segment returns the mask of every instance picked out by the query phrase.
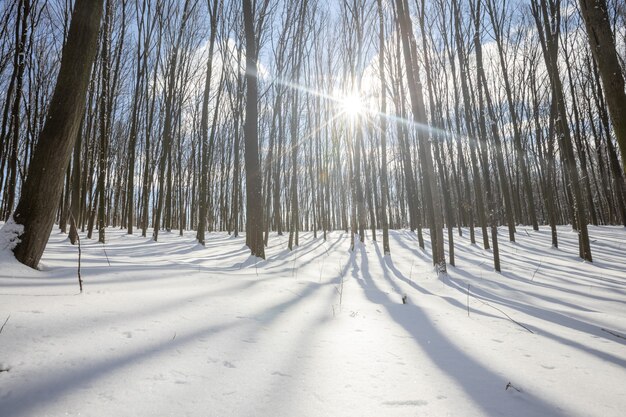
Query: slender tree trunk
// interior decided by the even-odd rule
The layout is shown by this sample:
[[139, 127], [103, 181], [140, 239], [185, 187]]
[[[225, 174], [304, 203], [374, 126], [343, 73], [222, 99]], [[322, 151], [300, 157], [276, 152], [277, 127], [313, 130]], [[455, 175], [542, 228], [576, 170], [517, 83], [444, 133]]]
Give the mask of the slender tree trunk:
[[29, 0], [21, 0], [18, 6], [18, 12], [16, 30], [16, 49], [14, 55], [14, 66], [16, 70], [16, 85], [15, 94], [11, 116], [12, 130], [12, 139], [10, 149], [10, 156], [8, 168], [7, 197], [5, 201], [5, 212], [4, 219], [7, 220], [13, 208], [16, 196], [18, 165], [18, 151], [20, 123], [20, 111], [24, 77], [27, 35], [28, 35], [28, 20], [32, 6]]
[[[532, 9], [542, 46], [544, 58], [549, 75], [558, 114], [558, 127], [560, 146], [565, 165], [569, 188], [572, 195], [574, 222], [579, 235], [579, 256], [588, 261], [592, 261], [585, 206], [573, 148], [562, 83], [558, 70], [558, 43], [559, 29], [558, 24], [560, 17], [560, 0], [549, 0], [551, 15], [548, 14], [548, 5], [544, 2], [538, 5], [537, 0], [533, 0]], [[551, 22], [557, 22], [555, 28]]]
[[388, 207], [388, 202], [387, 197], [389, 189], [387, 166], [387, 119], [386, 115], [387, 109], [386, 85], [385, 58], [385, 39], [384, 20], [382, 0], [377, 0], [377, 7], [379, 19], [379, 68], [381, 88], [380, 132], [381, 142], [381, 208], [380, 212], [382, 225], [383, 241], [383, 250], [384, 254], [390, 254], [389, 235], [389, 225], [387, 213]]
[[71, 199], [70, 214], [70, 230], [69, 237], [72, 245], [76, 244], [78, 237], [78, 232], [77, 228], [80, 217], [80, 212], [81, 208], [80, 204], [81, 176], [81, 171], [80, 167], [81, 163], [81, 156], [82, 140], [84, 120], [84, 115], [81, 120], [74, 148], [72, 162], [73, 162], [72, 171]]
[[[419, 137], [419, 147], [421, 166], [423, 171], [425, 203], [431, 231], [431, 239], [433, 262], [439, 272], [446, 273], [446, 265], [444, 249], [443, 226], [441, 219], [441, 206], [437, 183], [435, 176], [430, 142], [427, 134], [421, 128], [418, 133]], [[419, 80], [419, 67], [417, 63], [417, 56], [413, 31], [407, 3], [406, 0], [396, 0], [402, 35], [403, 51], [406, 64], [409, 89], [413, 111], [413, 120], [418, 125], [423, 125], [427, 123], [421, 82]]]
[[204, 90], [202, 106], [201, 125], [201, 174], [199, 198], [199, 218], [197, 230], [197, 239], [200, 244], [205, 245], [205, 231], [207, 227], [207, 208], [208, 202], [207, 193], [209, 185], [208, 183], [209, 153], [209, 143], [208, 139], [209, 131], [208, 125], [209, 109], [209, 98], [211, 85], [214, 48], [217, 31], [217, 22], [219, 14], [217, 9], [218, 1], [214, 0], [213, 5], [210, 11], [211, 17], [211, 31], [209, 43], [209, 56], [207, 65]]
[[98, 196], [98, 234], [100, 243], [105, 243], [105, 229], [106, 225], [105, 214], [105, 188], [107, 172], [108, 146], [108, 123], [109, 119], [108, 110], [109, 78], [110, 74], [109, 69], [109, 37], [110, 23], [112, 12], [112, 5], [111, 0], [107, 0], [105, 4], [105, 13], [102, 38], [103, 42], [101, 50], [101, 63], [102, 68], [101, 77], [100, 106], [100, 126], [98, 168], [97, 190]]

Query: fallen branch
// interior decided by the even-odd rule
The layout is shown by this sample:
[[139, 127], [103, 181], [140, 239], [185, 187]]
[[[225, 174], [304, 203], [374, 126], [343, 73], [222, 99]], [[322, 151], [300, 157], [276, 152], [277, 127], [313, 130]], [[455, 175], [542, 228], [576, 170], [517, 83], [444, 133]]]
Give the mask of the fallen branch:
[[0, 333], [1, 333], [9, 319], [10, 319], [10, 313], [9, 315], [6, 319], [4, 323], [0, 328]]
[[534, 332], [530, 329], [524, 325], [513, 319], [506, 313], [502, 310], [477, 297], [472, 294], [467, 293], [484, 304], [498, 311], [508, 318], [510, 321], [514, 323], [523, 328], [532, 334], [534, 334]]
[[616, 332], [603, 328], [601, 328], [601, 330], [614, 336], [622, 339], [626, 339], [626, 336], [620, 334]]

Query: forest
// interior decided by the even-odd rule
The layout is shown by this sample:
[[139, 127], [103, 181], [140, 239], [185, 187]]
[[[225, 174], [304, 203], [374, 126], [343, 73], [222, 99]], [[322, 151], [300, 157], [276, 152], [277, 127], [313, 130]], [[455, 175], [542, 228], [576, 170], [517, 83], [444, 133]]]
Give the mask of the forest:
[[[444, 271], [446, 263], [454, 265], [454, 236], [466, 226], [474, 243], [476, 227], [482, 229], [482, 248], [493, 247], [495, 269], [499, 269], [497, 225], [506, 225], [510, 242], [515, 240], [517, 225], [550, 225], [553, 246], [558, 247], [557, 224], [571, 224], [580, 235], [580, 257], [592, 261], [587, 225], [626, 224], [624, 169], [624, 99], [625, 11], [621, 1], [514, 1], [496, 0], [338, 1], [260, 2], [247, 12], [236, 1], [110, 1], [105, 2], [87, 80], [84, 103], [73, 127], [69, 155], [52, 145], [50, 151], [64, 163], [55, 184], [40, 190], [60, 229], [74, 235], [77, 229], [104, 242], [107, 225], [148, 234], [158, 241], [159, 230], [196, 230], [201, 244], [207, 231], [245, 232], [252, 254], [263, 258], [269, 232], [289, 233], [289, 248], [298, 244], [299, 231], [347, 230], [360, 239], [377, 239], [376, 230], [382, 230], [384, 250], [391, 253], [386, 230], [410, 227], [424, 249], [423, 228], [431, 231], [434, 264]], [[45, 126], [72, 12], [72, 1], [6, 1], [1, 8], [0, 43], [1, 126], [0, 179], [2, 218], [7, 221], [17, 206], [33, 164], [37, 142]], [[447, 233], [449, 259], [444, 259], [442, 233]]]
[[[45, 295], [65, 297], [77, 288], [104, 312], [117, 308], [102, 293], [119, 291], [127, 310], [134, 304], [128, 285], [146, 294], [163, 284], [150, 312], [172, 295], [195, 301], [191, 282], [205, 276], [200, 286], [220, 307], [206, 307], [205, 315], [258, 316], [257, 332], [269, 328], [285, 341], [269, 323], [285, 316], [262, 303], [276, 292], [295, 299], [277, 305], [280, 312], [303, 299], [323, 309], [323, 320], [333, 320], [330, 339], [346, 337], [355, 319], [380, 314], [418, 344], [422, 331], [446, 347], [457, 332], [478, 354], [423, 346], [426, 356], [464, 389], [452, 407], [420, 399], [358, 403], [366, 388], [347, 396], [355, 415], [410, 415], [423, 405], [436, 415], [459, 408], [463, 398], [476, 406], [464, 415], [618, 415], [626, 393], [613, 382], [625, 378], [626, 210], [626, 4], [620, 0], [0, 0], [0, 295], [6, 320], [0, 331], [0, 399], [15, 416], [52, 410], [52, 415], [85, 411], [74, 401], [54, 403], [67, 393], [50, 379], [36, 387], [40, 401], [29, 405], [26, 393], [35, 376], [13, 377], [19, 358], [2, 352], [3, 338], [25, 296], [33, 313], [43, 301], [56, 316], [70, 314]], [[519, 362], [539, 345], [565, 356], [574, 348], [588, 366], [606, 366], [607, 379], [574, 401], [554, 382], [545, 397], [531, 383], [533, 372], [520, 376], [525, 388], [502, 375], [508, 353], [498, 350], [496, 372], [483, 365], [485, 350], [497, 350], [472, 332], [486, 332], [492, 341], [510, 337], [519, 344]], [[285, 415], [351, 415], [347, 408], [336, 414], [343, 393], [328, 393], [298, 412], [293, 403], [280, 411], [269, 402], [253, 410], [242, 406], [245, 396], [232, 403], [204, 398], [217, 414], [205, 414], [195, 406], [175, 406], [173, 396], [165, 415]], [[470, 331], [457, 324], [440, 331], [428, 311], [486, 322]], [[75, 379], [100, 385], [101, 369], [95, 365], [81, 373], [62, 376], [69, 393]], [[372, 352], [360, 351], [360, 343], [343, 340], [363, 362], [384, 351], [383, 340], [372, 338]], [[9, 346], [18, 352], [37, 326], [34, 316]], [[253, 307], [229, 306], [227, 300], [240, 292], [248, 293]], [[188, 343], [180, 331], [170, 316], [171, 344]], [[268, 334], [259, 363], [276, 361]], [[131, 378], [125, 364], [143, 360], [137, 352], [114, 362]], [[488, 386], [495, 378], [508, 397], [492, 399]], [[300, 312], [288, 317], [290, 330], [311, 318]], [[365, 376], [325, 361], [325, 373], [337, 366], [355, 381]], [[560, 368], [560, 378], [571, 378], [566, 365], [537, 364], [546, 369]], [[218, 380], [239, 386], [246, 377], [223, 376]], [[214, 359], [227, 370], [237, 368], [232, 360]], [[89, 302], [72, 300], [90, 318]], [[308, 291], [331, 298], [331, 302], [305, 297]], [[465, 363], [474, 380], [449, 362]], [[142, 346], [156, 357], [170, 351]], [[8, 386], [18, 380], [22, 385], [12, 397]], [[143, 387], [118, 404], [146, 394]], [[158, 415], [156, 410], [143, 407], [138, 415]], [[591, 381], [579, 374], [573, 378], [582, 386]], [[271, 375], [291, 378], [296, 376], [279, 370]], [[445, 379], [436, 380], [433, 389], [445, 388]], [[543, 345], [526, 337], [549, 337]], [[204, 329], [188, 330], [202, 340]], [[376, 336], [389, 337], [377, 323]], [[296, 386], [313, 389], [308, 379]], [[400, 343], [406, 354], [416, 347]], [[121, 333], [130, 340], [137, 329]], [[256, 294], [247, 285], [264, 287]]]

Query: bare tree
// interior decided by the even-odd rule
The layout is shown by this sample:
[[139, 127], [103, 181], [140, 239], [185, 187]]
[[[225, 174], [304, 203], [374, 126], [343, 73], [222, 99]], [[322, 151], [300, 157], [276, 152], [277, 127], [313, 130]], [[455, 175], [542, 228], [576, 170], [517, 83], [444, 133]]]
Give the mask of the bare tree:
[[28, 175], [17, 207], [13, 216], [15, 222], [24, 226], [24, 230], [14, 251], [16, 258], [21, 262], [33, 268], [37, 267], [46, 245], [54, 221], [54, 217], [63, 185], [64, 173], [67, 167], [76, 138], [84, 106], [91, 68], [96, 54], [97, 40], [103, 0], [77, 0], [73, 12], [67, 40], [63, 48], [61, 63], [54, 94], [49, 108], [47, 121], [39, 138]]
[[[418, 129], [420, 159], [423, 171], [424, 199], [426, 204], [431, 234], [433, 264], [437, 267], [439, 272], [446, 272], [446, 266], [444, 249], [443, 228], [441, 216], [440, 202], [437, 181], [435, 176], [430, 142], [428, 136], [427, 129]], [[403, 50], [406, 66], [413, 113], [413, 120], [419, 127], [427, 124], [422, 86], [419, 76], [419, 66], [417, 62], [417, 54], [407, 0], [396, 0], [398, 16], [402, 37]]]
[[[617, 141], [621, 151], [623, 169], [626, 171], [626, 120], [624, 116], [626, 112], [626, 94], [624, 77], [617, 52], [613, 32], [611, 28], [606, 0], [579, 0], [581, 14], [584, 19], [590, 47], [594, 58], [597, 63], [603, 86], [609, 112]], [[622, 194], [626, 194], [626, 189], [622, 188]]]
[[258, 52], [258, 40], [255, 30], [255, 23], [253, 6], [251, 0], [243, 0], [243, 14], [246, 49], [246, 101], [245, 108], [246, 112], [244, 129], [245, 143], [246, 189], [246, 242], [253, 256], [265, 259], [265, 254], [263, 236], [263, 215], [262, 182], [259, 158], [258, 139], [258, 70], [257, 66]]

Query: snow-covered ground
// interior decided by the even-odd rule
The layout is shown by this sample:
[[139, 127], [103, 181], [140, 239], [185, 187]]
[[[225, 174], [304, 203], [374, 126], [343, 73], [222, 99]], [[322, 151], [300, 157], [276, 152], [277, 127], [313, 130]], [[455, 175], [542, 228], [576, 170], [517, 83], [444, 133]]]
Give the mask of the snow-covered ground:
[[77, 294], [77, 248], [55, 230], [43, 258], [41, 273], [22, 266], [6, 253], [0, 255], [0, 326], [8, 318], [0, 335], [0, 416], [395, 416], [625, 416], [626, 397], [626, 229], [619, 227], [590, 227], [594, 263], [578, 260], [576, 235], [566, 226], [559, 230], [560, 249], [551, 249], [549, 230], [518, 227], [517, 243], [506, 242], [506, 230], [501, 230], [502, 275], [492, 271], [491, 253], [469, 243], [468, 234], [456, 239], [457, 266], [439, 279], [434, 273], [427, 253], [419, 249], [415, 235], [408, 231], [391, 231], [391, 257], [382, 256], [382, 244], [369, 241], [349, 252], [349, 233], [331, 232], [327, 241], [304, 232], [297, 250], [287, 251], [287, 236], [271, 235], [266, 262], [250, 258], [242, 237], [233, 238], [224, 233], [209, 234], [206, 248], [194, 243], [194, 234], [162, 233], [158, 243], [110, 227], [106, 246], [82, 237], [84, 294]]

